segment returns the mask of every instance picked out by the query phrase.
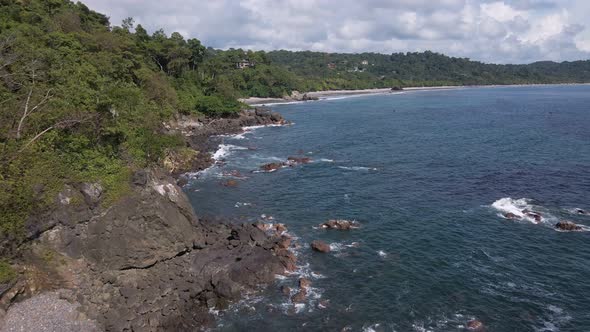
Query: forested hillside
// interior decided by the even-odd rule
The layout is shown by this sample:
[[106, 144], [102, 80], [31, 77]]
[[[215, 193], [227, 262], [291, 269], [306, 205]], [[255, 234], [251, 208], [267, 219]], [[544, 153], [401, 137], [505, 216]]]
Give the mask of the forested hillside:
[[91, 10], [82, 4], [63, 0], [0, 0], [0, 212], [0, 234], [18, 234], [26, 218], [42, 211], [55, 200], [56, 195], [66, 183], [82, 181], [101, 183], [105, 191], [105, 205], [122, 197], [129, 189], [129, 178], [132, 170], [160, 163], [165, 156], [185, 149], [183, 138], [164, 134], [161, 125], [176, 113], [202, 113], [210, 115], [221, 115], [235, 112], [242, 107], [232, 96], [236, 93], [224, 90], [224, 81], [212, 70], [203, 69], [205, 49], [197, 39], [185, 40], [178, 32], [168, 36], [161, 30], [149, 35], [141, 26], [134, 27], [131, 19], [125, 21], [121, 27], [111, 27], [107, 17]]
[[525, 65], [505, 65], [487, 64], [463, 58], [455, 58], [427, 51], [420, 53], [396, 53], [389, 55], [373, 53], [351, 54], [307, 52], [273, 51], [267, 54], [267, 58], [274, 64], [286, 69], [296, 75], [305, 83], [304, 87], [312, 90], [376, 88], [398, 86], [480, 85], [501, 84], [524, 84], [590, 82], [590, 61], [582, 61], [558, 63], [550, 62], [541, 62]]

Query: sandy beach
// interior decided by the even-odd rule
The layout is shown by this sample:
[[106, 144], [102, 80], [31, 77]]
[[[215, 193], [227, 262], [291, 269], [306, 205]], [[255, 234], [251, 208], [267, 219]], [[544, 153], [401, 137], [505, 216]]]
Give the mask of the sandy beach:
[[[390, 88], [365, 89], [351, 90], [335, 90], [319, 91], [307, 92], [305, 93], [309, 98], [326, 99], [331, 97], [376, 94], [397, 93], [405, 91], [430, 90], [465, 88], [467, 86], [438, 86], [436, 87], [408, 87], [403, 89], [403, 91], [394, 91]], [[269, 98], [251, 97], [249, 98], [244, 98], [239, 100], [246, 104], [254, 106], [291, 102], [299, 102], [291, 98]]]
[[[390, 88], [365, 89], [351, 90], [333, 90], [308, 92], [304, 93], [311, 98], [317, 98], [318, 100], [327, 99], [340, 96], [348, 96], [363, 95], [376, 94], [399, 93], [411, 91], [428, 91], [437, 90], [460, 89], [486, 87], [490, 88], [495, 87], [511, 87], [534, 86], [578, 85], [586, 85], [589, 83], [565, 83], [561, 84], [524, 84], [502, 85], [483, 85], [449, 86], [417, 87], [406, 87], [399, 91], [395, 91]], [[253, 106], [259, 106], [284, 103], [297, 102], [302, 102], [291, 98], [269, 98], [251, 97], [249, 98], [238, 99], [244, 103]]]

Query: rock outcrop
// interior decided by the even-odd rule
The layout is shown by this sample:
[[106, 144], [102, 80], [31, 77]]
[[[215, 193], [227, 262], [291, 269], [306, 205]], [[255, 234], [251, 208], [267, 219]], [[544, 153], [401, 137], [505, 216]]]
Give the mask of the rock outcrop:
[[193, 153], [188, 153], [184, 154], [183, 158], [168, 158], [169, 165], [167, 167], [171, 170], [173, 175], [178, 175], [188, 172], [193, 172], [203, 170], [211, 166], [214, 161], [211, 157], [210, 152], [214, 151], [221, 142], [222, 138], [219, 135], [238, 134], [243, 132], [243, 127], [266, 125], [285, 125], [289, 123], [278, 113], [262, 107], [258, 107], [253, 110], [245, 110], [231, 117], [225, 118], [212, 118], [188, 116], [182, 116], [166, 125], [167, 132], [180, 134], [186, 138], [188, 146]]
[[555, 226], [556, 229], [564, 231], [578, 231], [582, 230], [582, 227], [578, 225], [573, 222], [569, 221], [559, 221]]
[[358, 223], [359, 222], [340, 219], [331, 219], [333, 220], [328, 220], [327, 222], [320, 224], [320, 227], [326, 229], [344, 230], [348, 230], [358, 228], [360, 227]]
[[[54, 222], [51, 228], [41, 232], [36, 245], [52, 252], [61, 263], [56, 265], [55, 283], [45, 288], [50, 289], [64, 288], [69, 290], [68, 300], [78, 304], [83, 313], [107, 331], [139, 330], [144, 331], [177, 330], [195, 330], [212, 323], [209, 308], [223, 308], [246, 292], [251, 292], [259, 285], [272, 282], [275, 276], [295, 267], [295, 256], [286, 249], [284, 239], [274, 233], [267, 233], [252, 224], [236, 225], [198, 220], [187, 198], [171, 177], [155, 172], [144, 172], [135, 175], [136, 181], [132, 192], [121, 201], [107, 209], [93, 211], [89, 202], [66, 199], [74, 195], [83, 195], [82, 188], [77, 191], [67, 187], [62, 195], [63, 203], [53, 213]], [[68, 213], [76, 203], [77, 214]], [[19, 296], [6, 291], [12, 297]]]
[[331, 251], [330, 245], [325, 243], [325, 242], [318, 240], [316, 240], [311, 243], [311, 248], [315, 251], [323, 253], [327, 253]]
[[478, 320], [474, 319], [475, 320], [470, 320], [466, 325], [467, 329], [471, 331], [482, 331], [484, 330], [484, 326], [482, 322]]

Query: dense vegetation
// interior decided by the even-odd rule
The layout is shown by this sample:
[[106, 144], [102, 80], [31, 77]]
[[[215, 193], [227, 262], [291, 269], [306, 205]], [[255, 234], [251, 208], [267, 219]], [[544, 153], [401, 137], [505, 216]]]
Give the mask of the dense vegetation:
[[455, 58], [427, 51], [420, 53], [396, 53], [389, 55], [372, 53], [350, 54], [307, 52], [273, 51], [265, 55], [272, 63], [290, 71], [306, 83], [302, 85], [292, 84], [298, 88], [311, 90], [381, 88], [400, 86], [480, 85], [499, 84], [520, 84], [590, 82], [590, 61], [582, 61], [558, 63], [550, 62], [539, 62], [527, 65], [505, 65], [487, 64], [463, 58]]
[[178, 112], [217, 115], [232, 113], [243, 107], [232, 96], [235, 92], [224, 90], [224, 81], [211, 70], [202, 69], [206, 50], [197, 39], [185, 40], [178, 32], [168, 36], [161, 30], [149, 35], [140, 25], [134, 28], [130, 18], [119, 27], [111, 27], [106, 16], [92, 11], [83, 4], [62, 0], [0, 0], [0, 212], [0, 234], [18, 235], [27, 217], [48, 207], [65, 184], [81, 181], [99, 182], [105, 190], [105, 205], [115, 201], [129, 190], [128, 180], [133, 170], [161, 162], [166, 154], [182, 149], [185, 143], [181, 138], [163, 133], [161, 124]]
[[141, 25], [134, 26], [133, 19], [127, 19], [119, 26], [111, 26], [107, 17], [91, 10], [84, 5], [66, 0], [0, 0], [0, 212], [0, 234], [19, 234], [27, 217], [48, 207], [65, 184], [83, 181], [100, 183], [105, 190], [105, 204], [112, 203], [127, 192], [130, 174], [135, 169], [161, 163], [167, 154], [182, 153], [184, 146], [183, 138], [163, 133], [162, 123], [179, 113], [218, 116], [231, 115], [244, 107], [236, 98], [251, 96], [281, 97], [295, 91], [427, 85], [590, 82], [590, 61], [562, 63], [541, 62], [529, 65], [494, 65], [453, 58], [430, 52], [386, 55], [370, 53], [358, 54], [331, 54], [312, 52], [217, 50], [205, 48], [198, 39], [185, 39], [177, 32], [168, 36], [162, 29], [149, 34]]

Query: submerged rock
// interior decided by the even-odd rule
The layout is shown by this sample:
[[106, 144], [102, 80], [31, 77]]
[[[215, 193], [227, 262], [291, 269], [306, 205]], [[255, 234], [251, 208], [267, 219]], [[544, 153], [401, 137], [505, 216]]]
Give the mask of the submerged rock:
[[307, 164], [311, 162], [313, 160], [309, 157], [295, 157], [291, 156], [287, 158], [287, 159], [290, 165], [297, 164]]
[[540, 214], [536, 212], [530, 211], [525, 209], [525, 210], [522, 211], [526, 216], [532, 218], [537, 222], [541, 222], [542, 218], [541, 214]]
[[521, 217], [513, 213], [509, 212], [508, 213], [504, 213], [503, 215], [506, 219], [515, 220], [520, 220], [521, 218]]
[[238, 181], [234, 180], [235, 179], [231, 179], [224, 182], [222, 182], [222, 185], [226, 187], [237, 187], [238, 185]]
[[325, 243], [325, 242], [318, 240], [316, 240], [311, 243], [311, 248], [316, 251], [319, 252], [326, 253], [330, 252], [330, 245]]
[[567, 231], [577, 231], [582, 230], [582, 227], [570, 221], [559, 221], [555, 226], [555, 228], [560, 230]]
[[579, 208], [576, 208], [575, 211], [577, 214], [584, 215], [590, 215], [590, 212]]

